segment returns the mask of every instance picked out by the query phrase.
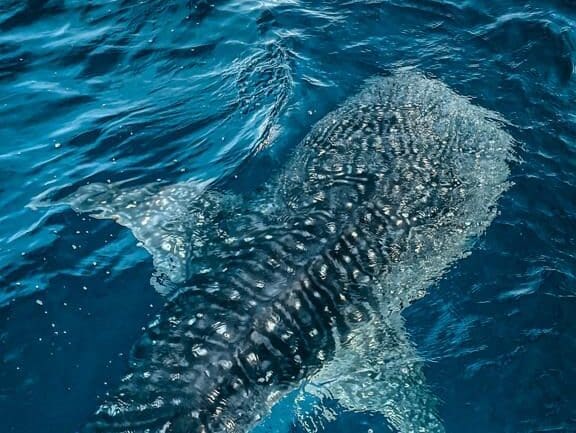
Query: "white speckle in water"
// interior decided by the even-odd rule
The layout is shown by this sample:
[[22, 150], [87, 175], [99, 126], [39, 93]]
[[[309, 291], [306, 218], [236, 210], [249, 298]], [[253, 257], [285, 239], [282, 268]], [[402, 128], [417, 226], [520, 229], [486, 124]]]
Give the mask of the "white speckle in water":
[[216, 333], [220, 335], [222, 335], [226, 334], [227, 330], [227, 325], [221, 322], [216, 322], [213, 327], [214, 328]]
[[295, 299], [293, 304], [295, 309], [297, 310], [301, 310], [300, 309], [302, 305], [301, 306], [301, 301], [299, 299]]
[[276, 322], [273, 320], [268, 320], [266, 323], [266, 328], [267, 332], [273, 332], [276, 327]]
[[328, 272], [328, 268], [326, 264], [322, 264], [320, 267], [319, 274], [320, 278], [324, 280], [325, 279], [326, 279]]
[[377, 260], [377, 256], [375, 251], [371, 249], [367, 253], [369, 261], [373, 263]]
[[223, 360], [219, 361], [219, 363], [221, 366], [223, 368], [228, 370], [229, 369], [233, 366], [232, 362], [228, 360]]
[[254, 365], [257, 363], [258, 359], [257, 355], [255, 353], [251, 352], [246, 356], [246, 360], [252, 365]]
[[199, 357], [207, 355], [207, 350], [199, 345], [194, 345], [192, 349], [192, 352], [194, 356], [198, 356]]

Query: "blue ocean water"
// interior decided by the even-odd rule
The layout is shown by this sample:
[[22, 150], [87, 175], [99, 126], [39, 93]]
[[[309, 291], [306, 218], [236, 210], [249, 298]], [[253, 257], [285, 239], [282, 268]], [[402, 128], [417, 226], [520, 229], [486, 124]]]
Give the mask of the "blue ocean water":
[[[441, 402], [440, 412], [448, 432], [485, 433], [576, 432], [576, 11], [573, 0], [460, 0], [347, 0], [127, 1], [4, 0], [0, 4], [0, 315], [0, 431], [13, 433], [75, 432], [93, 412], [105, 395], [114, 390], [126, 368], [129, 348], [164, 302], [150, 285], [151, 259], [128, 231], [114, 223], [77, 214], [63, 206], [34, 210], [27, 206], [38, 197], [61, 197], [90, 182], [126, 182], [130, 185], [195, 179], [215, 182], [240, 191], [254, 189], [283, 164], [288, 153], [319, 119], [356, 91], [368, 77], [401, 67], [412, 67], [438, 78], [477, 104], [501, 113], [510, 123], [507, 129], [514, 137], [519, 161], [512, 166], [513, 186], [499, 202], [500, 213], [474, 250], [405, 313], [408, 331], [426, 362], [426, 378]], [[380, 415], [345, 411], [333, 403], [340, 416], [324, 427], [325, 432], [390, 431]], [[262, 428], [269, 431], [301, 431], [292, 421], [289, 402], [282, 403]]]

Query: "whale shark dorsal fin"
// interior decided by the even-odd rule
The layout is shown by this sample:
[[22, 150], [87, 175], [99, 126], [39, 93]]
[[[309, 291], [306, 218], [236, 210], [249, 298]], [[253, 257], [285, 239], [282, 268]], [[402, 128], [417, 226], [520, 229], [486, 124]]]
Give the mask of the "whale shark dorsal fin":
[[[423, 362], [416, 352], [405, 331], [400, 314], [365, 325], [352, 332], [348, 340], [335, 355], [303, 389], [303, 392], [312, 394], [317, 401], [312, 420], [309, 412], [296, 410], [300, 424], [306, 426], [325, 425], [334, 415], [334, 411], [322, 407], [322, 399], [336, 400], [343, 408], [352, 412], [361, 413], [369, 412], [382, 414], [393, 429], [400, 433], [422, 432], [431, 433], [444, 433], [445, 430], [437, 412], [438, 401], [427, 384], [422, 370]], [[318, 428], [306, 428], [306, 430], [318, 430]]]
[[[67, 204], [78, 213], [87, 213], [98, 219], [111, 219], [130, 230], [141, 246], [152, 255], [156, 276], [153, 281], [158, 281], [158, 274], [174, 283], [184, 282], [191, 274], [194, 257], [200, 256], [211, 232], [213, 219], [218, 211], [226, 207], [233, 208], [235, 199], [232, 193], [222, 193], [210, 188], [210, 182], [190, 180], [169, 185], [153, 183], [134, 187], [125, 187], [123, 183], [94, 183], [83, 186], [65, 198], [57, 200], [38, 200], [31, 204], [32, 207], [42, 207], [60, 204]], [[160, 291], [167, 290], [170, 284], [152, 284]]]

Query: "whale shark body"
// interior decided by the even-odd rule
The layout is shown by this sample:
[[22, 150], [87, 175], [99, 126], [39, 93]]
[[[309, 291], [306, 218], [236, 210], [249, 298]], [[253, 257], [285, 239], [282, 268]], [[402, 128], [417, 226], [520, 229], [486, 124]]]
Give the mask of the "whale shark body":
[[166, 305], [133, 348], [129, 371], [114, 395], [100, 407], [84, 432], [241, 433], [249, 431], [278, 400], [305, 382], [320, 395], [329, 395], [349, 409], [383, 413], [393, 428], [401, 432], [444, 432], [436, 410], [436, 400], [425, 383], [419, 358], [403, 328], [401, 310], [420, 297], [458, 259], [464, 257], [495, 216], [497, 200], [507, 188], [513, 142], [496, 114], [474, 105], [442, 83], [418, 73], [402, 71], [369, 80], [362, 90], [320, 121], [300, 143], [281, 172], [252, 198], [242, 198], [192, 182], [166, 186], [125, 189], [115, 186], [90, 185], [64, 200], [79, 211], [89, 211], [101, 218], [112, 218], [130, 228], [152, 255], [160, 277], [174, 281]]

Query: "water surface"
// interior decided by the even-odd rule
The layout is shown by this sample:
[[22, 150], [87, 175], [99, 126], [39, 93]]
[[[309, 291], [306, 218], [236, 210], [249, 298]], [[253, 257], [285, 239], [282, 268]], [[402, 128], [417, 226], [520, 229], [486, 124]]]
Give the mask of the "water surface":
[[[567, 0], [497, 1], [390, 0], [354, 1], [39, 1], [4, 1], [0, 6], [0, 350], [0, 419], [4, 432], [76, 432], [108, 392], [112, 392], [126, 368], [128, 350], [143, 328], [164, 302], [150, 285], [151, 260], [128, 231], [112, 223], [76, 214], [65, 206], [32, 210], [26, 206], [39, 196], [62, 197], [89, 182], [125, 182], [130, 185], [195, 179], [217, 183], [238, 191], [251, 191], [283, 165], [290, 151], [312, 126], [373, 75], [408, 66], [438, 78], [479, 105], [497, 111], [508, 120], [520, 161], [512, 167], [514, 185], [499, 202], [500, 214], [468, 258], [461, 261], [419, 301], [405, 311], [409, 332], [425, 360], [428, 381], [442, 402], [441, 411], [448, 432], [576, 432], [576, 110], [576, 5]], [[334, 403], [339, 416], [325, 427], [326, 432], [389, 431], [380, 415], [345, 412]], [[292, 404], [284, 402], [264, 427], [274, 432], [301, 431], [302, 427], [292, 424]]]

